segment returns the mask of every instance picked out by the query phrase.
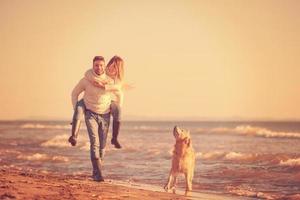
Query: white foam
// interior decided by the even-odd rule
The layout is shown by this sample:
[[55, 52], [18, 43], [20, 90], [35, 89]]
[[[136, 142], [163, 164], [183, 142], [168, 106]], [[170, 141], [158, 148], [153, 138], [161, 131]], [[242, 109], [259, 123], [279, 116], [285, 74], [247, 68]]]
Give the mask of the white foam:
[[209, 132], [222, 133], [226, 133], [234, 131], [232, 130], [234, 129], [223, 127], [216, 127], [218, 128], [213, 128], [209, 130]]
[[5, 149], [7, 150], [2, 150], [0, 151], [0, 155], [5, 154], [21, 154], [21, 152], [16, 150], [10, 149]]
[[248, 125], [241, 125], [234, 128], [221, 127], [215, 128], [208, 130], [208, 132], [217, 133], [231, 133], [243, 135], [248, 135], [264, 137], [269, 138], [300, 138], [300, 133], [296, 132], [288, 132], [276, 131], [272, 131], [268, 129], [265, 128], [252, 126]]
[[[143, 125], [139, 126], [133, 126], [132, 129], [134, 130], [149, 131], [166, 131], [171, 129], [169, 128], [160, 127], [148, 126]], [[131, 129], [130, 127], [129, 131]]]
[[272, 200], [275, 199], [277, 199], [276, 196], [274, 196], [270, 194], [265, 193], [257, 191], [256, 191], [252, 188], [248, 186], [234, 187], [230, 186], [226, 188], [229, 193], [240, 196], [256, 198]]
[[[71, 125], [50, 125], [46, 124], [48, 125], [37, 123], [28, 123], [21, 125], [21, 128], [24, 129], [62, 129], [64, 130], [71, 129]], [[84, 128], [83, 126], [82, 128]]]
[[90, 150], [90, 142], [85, 142], [83, 146], [80, 147], [81, 150], [88, 151]]
[[27, 160], [32, 161], [41, 161], [50, 160], [58, 162], [67, 162], [70, 160], [66, 157], [62, 156], [50, 156], [46, 154], [34, 153], [36, 154], [30, 155], [20, 155], [16, 157], [19, 159]]
[[[132, 146], [122, 145], [122, 151], [126, 153], [137, 152], [142, 148], [139, 146]], [[89, 151], [90, 149], [90, 142], [88, 141], [84, 141], [78, 144], [78, 145], [80, 149], [81, 150], [85, 151]], [[119, 151], [118, 149], [114, 148], [114, 146], [110, 144], [110, 138], [107, 138], [107, 142], [106, 144], [105, 151], [108, 152]]]
[[297, 159], [289, 159], [285, 161], [280, 161], [280, 163], [278, 164], [285, 166], [293, 166], [291, 167], [296, 166], [300, 166], [300, 158], [295, 158]]
[[230, 152], [226, 154], [224, 158], [228, 160], [247, 160], [252, 158], [254, 156], [251, 154], [246, 154], [234, 152]]
[[28, 156], [24, 155], [20, 155], [16, 158], [21, 159], [33, 161], [42, 160], [47, 160], [48, 158], [49, 157], [45, 154], [36, 153], [32, 155], [26, 155]]
[[69, 135], [65, 134], [61, 135], [58, 135], [45, 142], [44, 142], [40, 145], [43, 147], [68, 147], [71, 145], [68, 143], [68, 139]]
[[286, 138], [284, 137], [293, 138], [300, 138], [300, 133], [292, 132], [284, 132], [272, 131], [265, 128], [257, 127], [255, 127], [247, 125], [248, 126], [237, 126], [235, 129], [236, 132], [243, 134], [247, 134], [260, 136], [267, 137], [275, 137]]
[[25, 124], [20, 127], [23, 129], [40, 129], [45, 128], [45, 125], [37, 124]]
[[53, 156], [52, 159], [53, 161], [64, 162], [68, 162], [69, 160], [69, 158], [62, 156]]
[[206, 160], [222, 159], [227, 160], [243, 161], [251, 159], [257, 156], [257, 155], [252, 154], [248, 154], [236, 152], [232, 151], [234, 152], [213, 151], [211, 152], [207, 152], [205, 153], [201, 152], [197, 152], [196, 154], [196, 158], [198, 158]]
[[214, 152], [209, 152], [205, 153], [199, 152], [196, 153], [196, 158], [206, 159], [207, 160], [212, 159], [216, 159], [224, 157], [225, 153], [226, 152], [216, 151], [212, 151]]

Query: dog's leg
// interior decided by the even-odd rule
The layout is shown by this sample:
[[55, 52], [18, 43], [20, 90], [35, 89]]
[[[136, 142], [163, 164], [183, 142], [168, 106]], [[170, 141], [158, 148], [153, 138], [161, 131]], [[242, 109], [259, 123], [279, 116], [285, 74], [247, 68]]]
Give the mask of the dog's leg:
[[169, 176], [168, 181], [164, 188], [167, 193], [169, 191], [171, 187], [171, 183], [173, 183], [174, 176], [172, 171], [171, 169]]
[[174, 175], [173, 182], [171, 185], [171, 189], [174, 194], [176, 193], [176, 189], [177, 179], [177, 175]]
[[189, 183], [188, 182], [188, 177], [187, 173], [184, 173], [186, 185], [186, 188], [185, 195], [187, 195]]
[[186, 185], [186, 189], [185, 194], [186, 196], [190, 194], [188, 193], [192, 191], [192, 174], [188, 173], [183, 174], [185, 175]]
[[188, 180], [189, 184], [188, 189], [190, 191], [192, 191], [192, 183], [193, 175], [191, 174], [188, 175]]
[[191, 170], [188, 174], [189, 182], [189, 187], [190, 185], [189, 190], [192, 191], [192, 183], [194, 175], [195, 159], [192, 164]]

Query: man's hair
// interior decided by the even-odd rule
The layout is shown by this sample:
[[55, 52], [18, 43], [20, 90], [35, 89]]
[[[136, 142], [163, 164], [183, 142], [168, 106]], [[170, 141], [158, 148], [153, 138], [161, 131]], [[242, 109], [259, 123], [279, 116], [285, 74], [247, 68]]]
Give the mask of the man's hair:
[[105, 63], [105, 60], [103, 56], [95, 56], [93, 60], [93, 64], [95, 61], [104, 61]]

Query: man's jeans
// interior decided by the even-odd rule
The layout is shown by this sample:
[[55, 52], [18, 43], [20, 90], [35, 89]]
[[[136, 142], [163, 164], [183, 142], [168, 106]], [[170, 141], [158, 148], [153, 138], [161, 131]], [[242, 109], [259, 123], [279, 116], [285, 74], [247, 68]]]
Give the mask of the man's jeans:
[[109, 127], [110, 119], [110, 113], [104, 114], [98, 114], [86, 109], [85, 116], [85, 120], [87, 128], [90, 141], [90, 155], [93, 168], [93, 177], [97, 179], [101, 177], [101, 161], [99, 160], [103, 160], [104, 154], [104, 150], [106, 145], [107, 135]]

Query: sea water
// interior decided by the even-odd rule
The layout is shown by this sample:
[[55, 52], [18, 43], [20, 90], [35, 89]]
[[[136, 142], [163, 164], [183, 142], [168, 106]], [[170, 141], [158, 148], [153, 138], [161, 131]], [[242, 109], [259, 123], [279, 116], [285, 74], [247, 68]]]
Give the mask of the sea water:
[[[172, 132], [175, 125], [190, 130], [192, 141], [196, 154], [196, 164], [193, 182], [193, 191], [224, 194], [250, 198], [274, 199], [293, 195], [300, 194], [300, 122], [253, 122], [241, 121], [237, 122], [195, 121], [188, 122], [164, 121], [126, 121], [122, 123], [119, 139], [122, 146], [121, 150], [116, 149], [110, 144], [111, 130], [107, 141], [106, 152], [103, 164], [103, 174], [106, 179], [128, 182], [136, 184], [149, 184], [161, 188], [166, 184], [171, 164], [172, 153], [175, 140]], [[52, 172], [58, 172], [64, 174], [83, 174], [90, 175], [92, 171], [89, 152], [89, 142], [86, 128], [83, 122], [76, 147], [72, 147], [67, 141], [70, 134], [71, 127], [67, 121], [1, 121], [0, 126], [0, 166], [37, 169]], [[185, 189], [184, 177], [180, 176], [178, 182], [178, 188]]]

